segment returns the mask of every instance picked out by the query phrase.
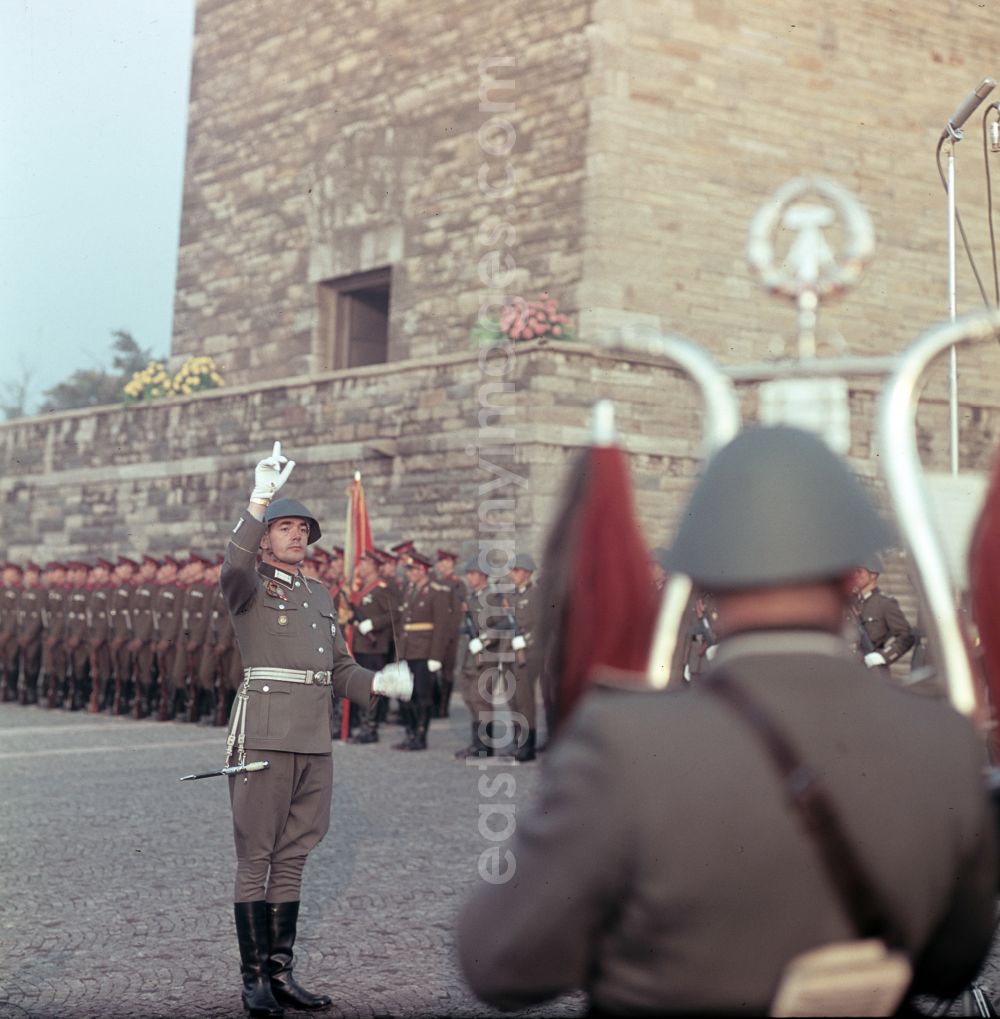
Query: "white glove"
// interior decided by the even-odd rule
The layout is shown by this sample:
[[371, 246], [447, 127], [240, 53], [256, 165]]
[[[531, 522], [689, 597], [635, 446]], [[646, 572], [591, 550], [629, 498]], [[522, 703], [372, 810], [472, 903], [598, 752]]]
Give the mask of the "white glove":
[[468, 648], [469, 653], [473, 655], [479, 654], [483, 649], [484, 645], [482, 640], [478, 637], [474, 637], [469, 641]]
[[870, 668], [887, 664], [885, 659], [882, 654], [876, 651], [872, 651], [864, 656], [864, 664]]
[[526, 646], [525, 638], [521, 635], [515, 635], [511, 642], [511, 646], [514, 651], [518, 651], [523, 650]]
[[358, 632], [362, 635], [367, 635], [373, 628], [372, 620], [367, 618], [360, 621], [357, 625]]
[[428, 659], [427, 663], [429, 672], [436, 673], [441, 670], [442, 666], [442, 662], [432, 659]]
[[295, 465], [295, 461], [290, 461], [281, 454], [281, 446], [280, 441], [275, 441], [271, 455], [261, 460], [255, 468], [255, 485], [250, 497], [253, 501], [269, 502], [286, 481]]
[[684, 680], [690, 682], [691, 680], [691, 674], [689, 665], [685, 664], [683, 671], [683, 676]]
[[708, 661], [712, 661], [717, 653], [718, 649], [718, 645], [709, 645], [706, 649], [705, 656]]
[[406, 660], [395, 663], [391, 663], [375, 674], [372, 685], [373, 692], [387, 697], [395, 697], [403, 701], [410, 701], [413, 690], [413, 678]]

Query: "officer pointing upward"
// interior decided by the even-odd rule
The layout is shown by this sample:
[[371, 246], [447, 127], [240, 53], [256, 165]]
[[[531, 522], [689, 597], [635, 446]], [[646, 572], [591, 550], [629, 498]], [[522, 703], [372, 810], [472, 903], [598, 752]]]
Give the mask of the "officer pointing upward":
[[333, 692], [367, 708], [372, 693], [409, 700], [413, 682], [405, 662], [389, 665], [375, 673], [359, 666], [348, 652], [328, 589], [299, 569], [309, 546], [321, 537], [318, 521], [299, 501], [274, 498], [296, 464], [283, 456], [276, 441], [271, 455], [257, 463], [251, 500], [232, 530], [220, 581], [244, 663], [244, 677], [231, 713], [226, 764], [268, 761], [268, 769], [229, 779], [237, 861], [234, 910], [241, 957], [244, 1004], [252, 1016], [282, 1016], [282, 1005], [311, 1010], [330, 1007], [331, 998], [306, 991], [294, 980], [292, 970], [302, 874], [307, 855], [329, 829], [332, 781]]

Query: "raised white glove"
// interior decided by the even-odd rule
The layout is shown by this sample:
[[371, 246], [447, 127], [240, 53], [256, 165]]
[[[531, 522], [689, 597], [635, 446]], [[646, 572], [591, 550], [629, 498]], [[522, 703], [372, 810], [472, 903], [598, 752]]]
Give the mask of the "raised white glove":
[[518, 651], [523, 650], [526, 646], [525, 638], [521, 635], [515, 635], [512, 639], [511, 646], [514, 651]]
[[873, 651], [864, 656], [864, 664], [870, 668], [887, 664], [883, 655], [877, 651]]
[[429, 672], [436, 673], [441, 670], [442, 666], [442, 662], [432, 659], [428, 659], [427, 663]]
[[469, 641], [468, 648], [469, 653], [475, 655], [479, 654], [483, 649], [484, 645], [482, 640], [478, 637], [474, 637]]
[[281, 454], [281, 441], [275, 441], [271, 455], [261, 460], [255, 468], [255, 483], [250, 499], [254, 501], [269, 502], [286, 481], [295, 465], [295, 461], [290, 461]]
[[407, 702], [412, 698], [413, 686], [413, 678], [406, 660], [395, 663], [391, 663], [375, 674], [372, 685], [373, 692], [387, 697], [394, 697]]
[[358, 632], [363, 635], [367, 635], [373, 628], [372, 620], [367, 618], [360, 621], [357, 625]]

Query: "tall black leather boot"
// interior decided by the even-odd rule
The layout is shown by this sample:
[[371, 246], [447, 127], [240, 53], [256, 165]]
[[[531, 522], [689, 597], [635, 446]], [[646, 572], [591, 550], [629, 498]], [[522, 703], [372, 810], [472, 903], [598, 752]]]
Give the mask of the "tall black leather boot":
[[293, 974], [293, 948], [296, 936], [299, 901], [283, 903], [267, 903], [270, 928], [270, 945], [269, 960], [271, 989], [278, 1002], [294, 1008], [313, 1011], [327, 1008], [332, 1005], [332, 999], [327, 995], [316, 995], [306, 990], [295, 981]]
[[263, 1019], [277, 1019], [285, 1013], [272, 992], [269, 964], [270, 935], [268, 905], [264, 900], [249, 902], [238, 902], [234, 904], [234, 913], [241, 960], [241, 971], [243, 982], [242, 1001], [251, 1016]]
[[417, 718], [417, 708], [409, 702], [400, 702], [400, 714], [405, 726], [405, 734], [403, 739], [398, 743], [392, 745], [392, 749], [396, 750], [409, 751], [413, 749], [416, 738]]
[[416, 723], [414, 732], [414, 736], [409, 749], [414, 751], [425, 750], [427, 747], [427, 734], [434, 706], [429, 704], [425, 706], [421, 705], [415, 709]]
[[482, 758], [489, 756], [489, 751], [486, 745], [482, 740], [479, 733], [479, 723], [474, 720], [471, 724], [471, 741], [469, 745], [454, 754], [456, 759]]

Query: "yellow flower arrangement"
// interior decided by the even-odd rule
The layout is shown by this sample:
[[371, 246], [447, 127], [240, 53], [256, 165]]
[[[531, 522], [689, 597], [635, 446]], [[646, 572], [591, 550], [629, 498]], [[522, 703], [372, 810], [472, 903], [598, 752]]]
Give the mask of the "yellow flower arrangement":
[[171, 394], [171, 380], [167, 373], [163, 362], [151, 361], [145, 369], [135, 372], [130, 380], [124, 387], [125, 403], [130, 404], [140, 402], [147, 402], [167, 396]]
[[123, 389], [126, 405], [180, 395], [189, 395], [199, 391], [221, 387], [224, 382], [213, 359], [203, 355], [188, 358], [171, 380], [163, 362], [153, 361], [143, 370], [135, 372]]
[[204, 390], [217, 388], [223, 385], [224, 381], [217, 371], [217, 367], [214, 361], [210, 356], [203, 355], [189, 358], [180, 368], [172, 381], [173, 392], [178, 395], [187, 395]]

